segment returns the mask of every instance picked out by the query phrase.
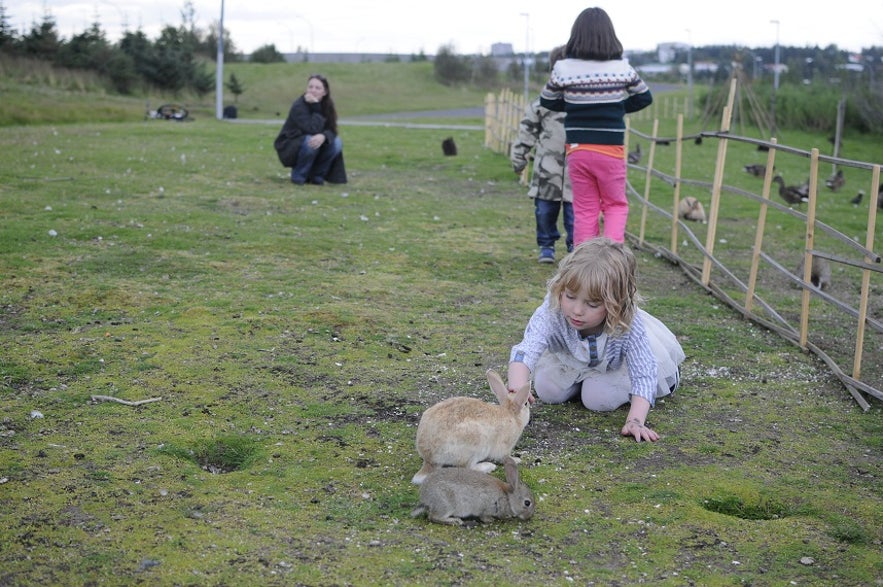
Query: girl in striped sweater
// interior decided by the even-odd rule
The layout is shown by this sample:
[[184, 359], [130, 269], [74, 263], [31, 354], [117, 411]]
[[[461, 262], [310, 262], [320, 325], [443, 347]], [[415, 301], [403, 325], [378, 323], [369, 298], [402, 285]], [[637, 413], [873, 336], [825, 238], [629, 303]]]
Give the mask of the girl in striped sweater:
[[557, 62], [541, 94], [541, 105], [547, 109], [566, 112], [565, 121], [567, 163], [573, 191], [575, 245], [601, 234], [600, 219], [603, 214], [603, 235], [623, 243], [629, 208], [626, 193], [626, 165], [624, 149], [625, 129], [625, 114], [647, 108], [652, 102], [652, 95], [647, 85], [623, 57], [623, 49], [608, 15], [602, 8], [593, 7], [583, 10], [573, 24], [570, 38], [566, 46], [566, 58]]
[[679, 383], [679, 365], [686, 357], [676, 338], [662, 322], [637, 306], [640, 299], [636, 287], [636, 261], [632, 252], [624, 245], [602, 236], [580, 244], [561, 263], [558, 273], [550, 280], [545, 298], [529, 320], [522, 341], [511, 349], [507, 383], [511, 389], [518, 389], [528, 383], [532, 373], [535, 393], [544, 403], [557, 404], [579, 397], [586, 408], [597, 411], [611, 411], [629, 403], [629, 409], [621, 433], [641, 441], [656, 441], [660, 436], [646, 424], [647, 415], [655, 400], [674, 391]]

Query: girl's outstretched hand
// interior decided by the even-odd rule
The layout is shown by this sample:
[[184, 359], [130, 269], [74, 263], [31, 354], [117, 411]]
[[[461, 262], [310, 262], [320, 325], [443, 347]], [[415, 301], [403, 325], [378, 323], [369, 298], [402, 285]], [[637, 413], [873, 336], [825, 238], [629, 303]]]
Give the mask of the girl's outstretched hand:
[[628, 419], [620, 432], [624, 436], [633, 436], [637, 442], [641, 442], [643, 440], [654, 442], [658, 440], [659, 436], [655, 431], [641, 423], [639, 419]]

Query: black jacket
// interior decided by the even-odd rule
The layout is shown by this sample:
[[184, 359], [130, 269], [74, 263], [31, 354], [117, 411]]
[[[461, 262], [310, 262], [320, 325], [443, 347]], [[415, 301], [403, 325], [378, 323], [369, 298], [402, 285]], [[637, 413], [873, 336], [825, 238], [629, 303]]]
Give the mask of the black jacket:
[[[274, 147], [283, 166], [292, 168], [296, 163], [297, 155], [307, 135], [323, 134], [329, 144], [337, 137], [336, 133], [328, 128], [326, 117], [322, 114], [320, 104], [307, 103], [302, 95], [292, 104], [287, 118], [274, 142]], [[342, 153], [333, 161], [326, 180], [331, 183], [347, 183], [347, 178]]]

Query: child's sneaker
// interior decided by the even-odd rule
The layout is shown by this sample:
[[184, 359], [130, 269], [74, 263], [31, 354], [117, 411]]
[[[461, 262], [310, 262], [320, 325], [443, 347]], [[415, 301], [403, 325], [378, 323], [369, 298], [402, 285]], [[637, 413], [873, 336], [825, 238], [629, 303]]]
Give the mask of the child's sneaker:
[[547, 264], [551, 264], [555, 262], [554, 248], [548, 247], [542, 247], [538, 259], [539, 263]]

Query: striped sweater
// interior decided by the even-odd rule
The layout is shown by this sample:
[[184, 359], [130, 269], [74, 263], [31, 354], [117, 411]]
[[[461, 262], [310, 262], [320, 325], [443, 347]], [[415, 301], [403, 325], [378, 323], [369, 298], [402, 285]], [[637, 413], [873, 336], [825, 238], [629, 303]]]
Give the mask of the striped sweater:
[[[541, 306], [536, 309], [525, 330], [523, 339], [510, 350], [510, 362], [524, 363], [533, 373], [542, 354], [547, 351], [554, 353], [565, 363], [577, 369], [590, 366], [591, 356], [587, 343], [569, 323], [560, 308], [552, 308], [548, 293]], [[632, 394], [645, 398], [652, 406], [655, 402], [658, 372], [658, 364], [651, 348], [644, 322], [645, 311], [639, 308], [628, 330], [619, 334], [608, 336], [604, 353], [608, 363], [607, 370], [614, 370], [626, 363], [632, 386]]]
[[574, 59], [564, 59], [556, 63], [548, 81], [541, 94], [541, 104], [547, 109], [566, 112], [565, 125], [567, 143], [613, 145], [624, 145], [625, 114], [643, 109], [652, 103], [652, 95], [647, 85], [626, 60], [593, 61]]

